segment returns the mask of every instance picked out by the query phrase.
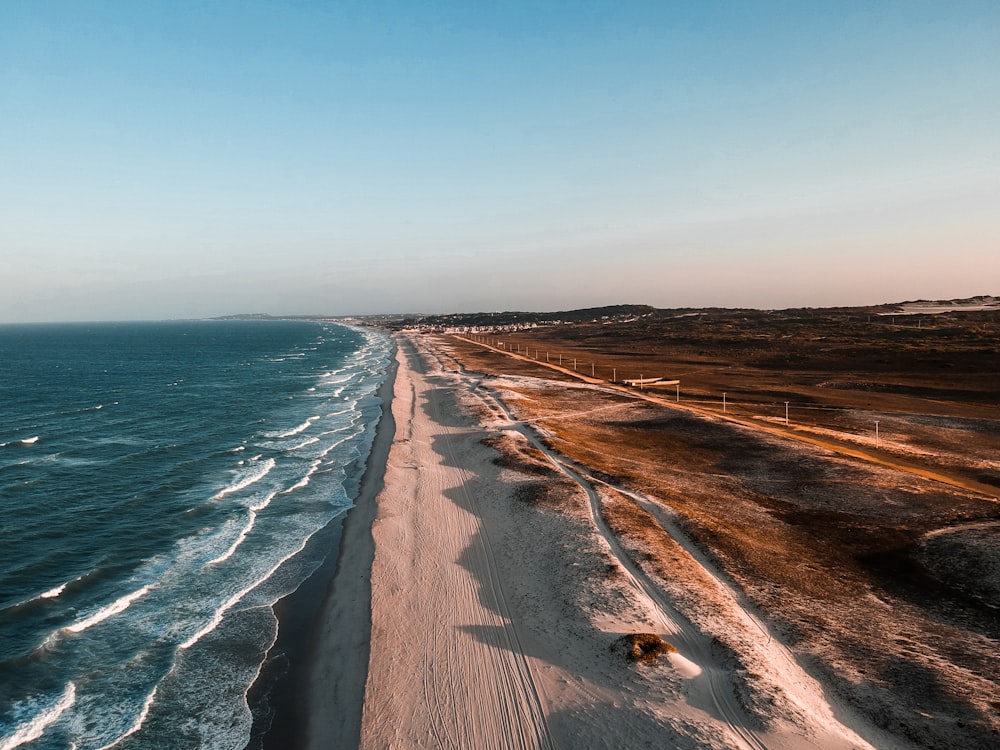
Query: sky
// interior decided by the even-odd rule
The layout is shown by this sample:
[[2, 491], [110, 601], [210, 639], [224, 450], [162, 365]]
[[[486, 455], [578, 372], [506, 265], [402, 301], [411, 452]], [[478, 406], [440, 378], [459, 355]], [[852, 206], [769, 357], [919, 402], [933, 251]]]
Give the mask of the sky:
[[279, 315], [570, 309], [622, 303], [675, 307], [817, 307], [1000, 294], [1000, 2], [916, 0], [572, 2], [339, 2], [238, 0], [93, 1], [0, 0], [0, 322], [190, 318], [254, 312]]

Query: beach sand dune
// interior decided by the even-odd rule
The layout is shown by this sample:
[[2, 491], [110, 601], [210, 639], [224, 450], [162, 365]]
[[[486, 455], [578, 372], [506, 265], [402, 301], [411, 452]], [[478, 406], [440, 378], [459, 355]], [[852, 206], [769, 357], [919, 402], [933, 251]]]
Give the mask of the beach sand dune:
[[[465, 373], [431, 339], [400, 334], [392, 408], [394, 435], [377, 503], [362, 501], [346, 527], [340, 567], [320, 636], [309, 709], [308, 747], [423, 748], [671, 747], [676, 748], [744, 748], [871, 747], [835, 717], [821, 690], [731, 597], [719, 597], [733, 627], [746, 629], [766, 671], [768, 658], [781, 664], [772, 679], [778, 699], [760, 713], [748, 712], [736, 697], [733, 662], [671, 605], [670, 597], [630, 562], [596, 511], [600, 500], [593, 484], [543, 448], [525, 425], [512, 421], [501, 400], [473, 374]], [[652, 665], [631, 663], [616, 645], [623, 633], [658, 632], [680, 650]]]

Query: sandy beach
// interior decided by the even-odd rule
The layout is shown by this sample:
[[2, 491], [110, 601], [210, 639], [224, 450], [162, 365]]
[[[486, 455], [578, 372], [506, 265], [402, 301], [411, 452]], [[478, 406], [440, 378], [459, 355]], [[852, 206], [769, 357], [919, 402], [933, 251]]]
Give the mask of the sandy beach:
[[[637, 564], [609, 528], [601, 506], [613, 506], [616, 489], [594, 481], [545, 447], [530, 425], [512, 418], [501, 388], [461, 369], [437, 340], [400, 333], [390, 421], [383, 420], [372, 461], [388, 448], [383, 487], [372, 478], [345, 526], [338, 571], [321, 622], [307, 702], [307, 748], [533, 748], [552, 747], [799, 748], [905, 747], [867, 726], [843, 706], [835, 704], [717, 571], [678, 534], [675, 568], [713, 611], [712, 629], [741, 644], [738, 660], [702, 623], [695, 624], [675, 597]], [[655, 632], [677, 649], [651, 665], [629, 661], [619, 643], [623, 634]], [[748, 669], [754, 672], [752, 696], [741, 689]]]

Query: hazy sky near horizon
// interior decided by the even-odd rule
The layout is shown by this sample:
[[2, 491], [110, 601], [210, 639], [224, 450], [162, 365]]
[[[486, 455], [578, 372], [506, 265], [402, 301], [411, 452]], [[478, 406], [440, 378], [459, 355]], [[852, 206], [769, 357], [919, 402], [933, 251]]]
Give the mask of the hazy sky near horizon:
[[229, 1], [57, 2], [0, 0], [0, 322], [198, 317], [244, 312], [307, 314], [574, 308], [618, 303], [771, 308], [862, 304], [1000, 293], [1000, 4], [994, 1], [770, 2], [395, 2]]

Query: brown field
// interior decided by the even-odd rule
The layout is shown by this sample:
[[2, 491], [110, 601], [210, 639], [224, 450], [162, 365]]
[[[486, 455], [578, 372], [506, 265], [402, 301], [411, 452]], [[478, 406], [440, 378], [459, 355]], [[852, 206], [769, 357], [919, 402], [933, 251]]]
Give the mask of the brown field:
[[[711, 601], [699, 599], [698, 574], [664, 528], [673, 523], [734, 583], [748, 604], [828, 689], [890, 735], [922, 747], [996, 747], [1000, 739], [1000, 443], [1000, 320], [994, 312], [890, 320], [855, 311], [709, 312], [620, 323], [559, 325], [481, 337], [522, 354], [514, 357], [479, 342], [451, 335], [440, 340], [461, 367], [489, 374], [483, 385], [498, 390], [516, 418], [533, 422], [550, 446], [579, 465], [601, 484], [605, 520], [637, 563], [654, 576], [695, 623], [711, 621]], [[640, 390], [606, 385], [615, 369], [617, 379], [657, 376], [681, 381], [679, 404], [674, 386]], [[563, 366], [606, 383], [585, 385], [534, 360], [563, 358]], [[496, 445], [511, 460], [533, 465], [544, 480], [545, 466], [535, 455], [516, 456], [516, 445]], [[757, 700], [751, 675], [744, 699]]]

